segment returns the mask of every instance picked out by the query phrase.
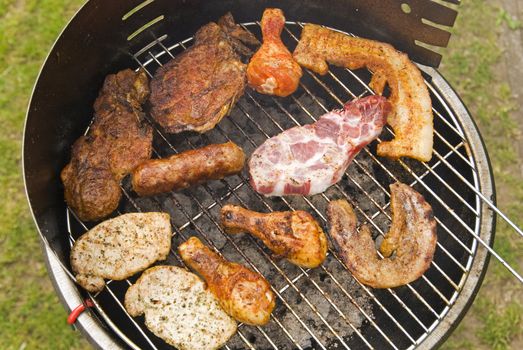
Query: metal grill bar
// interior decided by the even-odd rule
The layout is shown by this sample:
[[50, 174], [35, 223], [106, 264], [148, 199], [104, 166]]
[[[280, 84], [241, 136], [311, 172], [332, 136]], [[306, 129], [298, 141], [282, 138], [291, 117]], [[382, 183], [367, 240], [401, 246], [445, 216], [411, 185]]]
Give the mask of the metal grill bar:
[[[152, 57], [155, 58], [154, 55], [151, 54]], [[160, 62], [156, 60], [158, 63]], [[162, 44], [162, 46], [163, 46], [163, 45]]]

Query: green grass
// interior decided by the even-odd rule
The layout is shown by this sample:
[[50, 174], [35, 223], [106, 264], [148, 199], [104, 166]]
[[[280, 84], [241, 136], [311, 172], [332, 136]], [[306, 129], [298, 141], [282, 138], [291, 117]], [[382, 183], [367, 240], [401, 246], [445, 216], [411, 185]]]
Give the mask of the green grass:
[[523, 310], [522, 306], [518, 303], [513, 301], [506, 306], [503, 310], [498, 311], [492, 302], [481, 299], [477, 303], [484, 309], [497, 311], [491, 312], [487, 312], [481, 315], [483, 323], [479, 334], [479, 338], [492, 349], [500, 350], [509, 348], [512, 339], [521, 332], [520, 326], [521, 322], [521, 314]]
[[[66, 313], [55, 295], [45, 271], [38, 241], [26, 203], [20, 171], [21, 137], [25, 112], [31, 89], [41, 64], [53, 41], [74, 11], [84, 0], [0, 0], [0, 130], [0, 192], [3, 196], [0, 201], [0, 300], [0, 349], [88, 349], [88, 344], [65, 324]], [[516, 171], [519, 160], [512, 143], [519, 125], [514, 119], [516, 107], [511, 98], [511, 90], [496, 73], [496, 65], [504, 51], [499, 45], [498, 35], [505, 30], [521, 30], [521, 23], [510, 14], [489, 1], [469, 0], [463, 2], [449, 47], [445, 52], [441, 71], [456, 89], [470, 109], [481, 130], [490, 153], [496, 177], [500, 207], [522, 227], [523, 197], [523, 184]], [[523, 292], [512, 276], [493, 259], [483, 287], [469, 313], [443, 348], [448, 349], [507, 349], [515, 346], [515, 340], [522, 337], [521, 303]], [[499, 221], [495, 248], [512, 264], [521, 266], [522, 243], [507, 225]]]
[[88, 348], [87, 343], [65, 323], [66, 314], [54, 292], [47, 275], [35, 230], [26, 203], [21, 176], [21, 139], [24, 117], [32, 87], [44, 58], [60, 30], [83, 1], [72, 1], [54, 0], [40, 1], [30, 0], [22, 1], [0, 0], [0, 131], [0, 191], [3, 195], [0, 204], [0, 349], [61, 349]]
[[[521, 227], [523, 223], [521, 213], [523, 209], [523, 183], [518, 173], [520, 162], [513, 141], [518, 136], [518, 123], [515, 119], [517, 108], [512, 98], [512, 92], [497, 67], [504, 49], [499, 46], [499, 36], [506, 30], [519, 30], [521, 24], [504, 10], [492, 2], [477, 0], [463, 1], [451, 40], [440, 70], [456, 89], [470, 110], [481, 131], [488, 149], [495, 175], [499, 207]], [[482, 288], [473, 306], [456, 331], [442, 348], [447, 349], [509, 349], [515, 347], [512, 343], [523, 334], [521, 318], [523, 294], [523, 289], [509, 272], [493, 258]], [[516, 269], [521, 272], [523, 244], [516, 234], [502, 219], [498, 219], [496, 234], [495, 249], [513, 266], [520, 266]]]

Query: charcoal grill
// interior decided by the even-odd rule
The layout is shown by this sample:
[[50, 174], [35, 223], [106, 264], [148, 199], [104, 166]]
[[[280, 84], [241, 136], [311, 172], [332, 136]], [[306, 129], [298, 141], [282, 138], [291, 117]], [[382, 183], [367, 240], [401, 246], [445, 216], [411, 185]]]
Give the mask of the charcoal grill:
[[[411, 13], [403, 13], [397, 1], [334, 1], [327, 6], [321, 1], [214, 1], [130, 1], [125, 5], [90, 0], [74, 17], [55, 44], [38, 78], [28, 112], [24, 138], [24, 173], [29, 201], [41, 238], [51, 277], [64, 305], [70, 310], [89, 297], [96, 306], [79, 317], [76, 325], [95, 347], [104, 348], [163, 349], [169, 347], [146, 329], [143, 318], [130, 318], [123, 306], [123, 295], [136, 276], [124, 281], [107, 281], [106, 289], [96, 294], [86, 293], [75, 285], [68, 261], [69, 250], [74, 240], [95, 224], [81, 222], [64, 204], [59, 172], [69, 159], [71, 143], [87, 130], [92, 114], [92, 105], [106, 75], [124, 68], [143, 68], [151, 76], [157, 68], [192, 44], [192, 34], [202, 25], [230, 11], [244, 28], [260, 37], [259, 19], [265, 7], [277, 6], [284, 10], [288, 19], [283, 35], [285, 44], [293, 50], [305, 22], [319, 23], [345, 32], [390, 42], [419, 62], [432, 98], [435, 130], [434, 158], [428, 163], [407, 160], [393, 161], [376, 156], [377, 140], [361, 151], [339, 183], [322, 194], [309, 197], [264, 198], [252, 190], [247, 172], [180, 192], [142, 198], [133, 193], [128, 180], [122, 182], [124, 198], [114, 216], [125, 212], [164, 211], [171, 213], [173, 230], [173, 249], [166, 263], [184, 266], [174, 248], [194, 234], [229, 259], [241, 263], [263, 274], [271, 283], [277, 296], [277, 306], [269, 324], [263, 327], [241, 325], [225, 349], [357, 349], [361, 348], [382, 349], [434, 348], [443, 342], [464, 315], [478, 290], [491, 254], [497, 258], [522, 282], [522, 277], [492, 249], [496, 213], [509, 222], [521, 236], [521, 231], [496, 208], [493, 179], [487, 153], [474, 122], [460, 99], [436, 69], [440, 56], [412, 39], [421, 38], [427, 44], [445, 46], [449, 33], [421, 23], [420, 16], [442, 24], [453, 25], [455, 11], [428, 1], [410, 1]], [[423, 277], [407, 286], [393, 289], [375, 290], [360, 283], [351, 276], [334, 250], [330, 249], [325, 263], [317, 269], [303, 269], [273, 258], [268, 250], [247, 235], [227, 236], [218, 225], [219, 209], [224, 203], [235, 203], [260, 211], [304, 209], [311, 213], [326, 228], [325, 208], [330, 199], [344, 198], [353, 204], [361, 222], [368, 222], [376, 236], [384, 235], [390, 224], [388, 184], [399, 180], [414, 187], [432, 204], [438, 226], [438, 242], [434, 260]], [[154, 125], [154, 157], [163, 157], [189, 149], [233, 140], [249, 154], [266, 139], [290, 127], [313, 122], [324, 113], [354, 98], [373, 94], [368, 84], [373, 72], [332, 67], [326, 77], [305, 71], [297, 92], [286, 98], [264, 96], [248, 89], [230, 114], [214, 129], [202, 135], [191, 133], [168, 135]], [[393, 138], [392, 129], [386, 128], [381, 139]]]

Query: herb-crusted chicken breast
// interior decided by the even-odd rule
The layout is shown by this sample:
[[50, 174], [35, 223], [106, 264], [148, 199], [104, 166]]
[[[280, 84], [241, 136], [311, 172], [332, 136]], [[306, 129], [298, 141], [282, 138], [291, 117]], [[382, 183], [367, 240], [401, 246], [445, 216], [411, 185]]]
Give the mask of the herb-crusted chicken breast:
[[125, 214], [101, 223], [81, 236], [75, 243], [71, 250], [70, 260], [72, 269], [76, 276], [77, 283], [89, 292], [97, 292], [104, 288], [104, 279], [122, 280], [148, 267], [157, 260], [165, 260], [170, 250], [171, 240], [170, 214], [157, 212], [133, 213]]
[[145, 324], [153, 333], [175, 347], [181, 350], [208, 350], [221, 348], [236, 331], [236, 323], [220, 306], [217, 300], [209, 290], [205, 288], [205, 284], [195, 275], [182, 268], [173, 266], [156, 266], [145, 271], [135, 284], [128, 289], [125, 296], [125, 307], [131, 316], [137, 316], [145, 314]]

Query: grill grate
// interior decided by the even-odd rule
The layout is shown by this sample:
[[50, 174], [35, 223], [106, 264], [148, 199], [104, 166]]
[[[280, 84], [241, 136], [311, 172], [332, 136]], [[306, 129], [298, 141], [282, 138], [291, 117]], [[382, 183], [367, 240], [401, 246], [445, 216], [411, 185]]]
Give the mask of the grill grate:
[[[124, 198], [117, 213], [144, 211], [165, 211], [170, 213], [174, 230], [173, 247], [177, 246], [191, 235], [196, 235], [217, 252], [266, 276], [278, 297], [277, 306], [269, 324], [263, 328], [240, 325], [237, 334], [225, 348], [276, 349], [338, 348], [403, 349], [416, 347], [436, 328], [456, 300], [469, 274], [478, 242], [494, 253], [480, 237], [480, 216], [482, 196], [479, 187], [475, 160], [468, 150], [466, 137], [458, 121], [437, 90], [427, 81], [434, 105], [435, 147], [433, 160], [426, 164], [408, 160], [393, 161], [375, 157], [377, 140], [367, 146], [353, 161], [342, 180], [322, 194], [310, 197], [265, 198], [252, 190], [245, 173], [180, 192], [144, 198], [137, 197], [131, 190], [128, 179], [122, 185]], [[306, 209], [326, 228], [325, 208], [330, 199], [345, 198], [353, 205], [361, 221], [370, 224], [377, 236], [383, 235], [390, 225], [388, 184], [398, 180], [416, 187], [432, 205], [438, 225], [438, 242], [434, 260], [423, 277], [407, 286], [394, 289], [374, 290], [361, 284], [351, 276], [334, 250], [330, 249], [325, 264], [314, 270], [300, 268], [283, 261], [275, 261], [265, 247], [248, 235], [230, 236], [222, 231], [217, 221], [219, 210], [223, 204], [233, 202], [257, 211], [290, 210]], [[328, 74], [322, 77], [306, 70], [297, 92], [284, 100], [260, 95], [247, 89], [230, 115], [212, 130], [202, 135], [187, 134], [182, 136], [165, 134], [149, 119], [154, 128], [154, 156], [163, 157], [212, 143], [221, 143], [231, 140], [238, 144], [249, 154], [266, 139], [290, 127], [313, 122], [319, 116], [351, 99], [373, 93], [367, 84], [372, 74], [365, 70], [354, 71], [332, 67]], [[130, 318], [123, 306], [123, 297], [127, 288], [137, 277], [124, 281], [108, 281], [104, 291], [91, 296], [101, 317], [132, 348], [161, 349], [167, 346], [146, 329], [143, 318]], [[153, 71], [190, 45], [192, 38], [167, 46], [168, 36], [164, 35], [135, 54], [132, 58], [152, 76]], [[68, 209], [68, 229], [71, 243], [91, 227], [82, 222]], [[302, 24], [288, 21], [282, 38], [289, 48], [295, 47]], [[166, 263], [184, 266], [182, 261], [173, 248]], [[243, 26], [260, 37], [259, 23], [247, 23]], [[382, 135], [385, 140], [393, 137], [392, 129], [387, 128]]]

